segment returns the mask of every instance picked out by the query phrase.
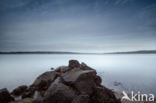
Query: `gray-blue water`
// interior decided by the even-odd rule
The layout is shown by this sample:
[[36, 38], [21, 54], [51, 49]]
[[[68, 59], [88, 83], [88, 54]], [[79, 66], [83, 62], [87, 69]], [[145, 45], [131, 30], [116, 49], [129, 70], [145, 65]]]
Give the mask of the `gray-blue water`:
[[[68, 60], [72, 59], [76, 59], [80, 61], [80, 62], [84, 62], [93, 68], [97, 70], [98, 74], [102, 77], [103, 81], [102, 83], [107, 87], [113, 89], [121, 91], [121, 90], [130, 91], [140, 91], [143, 93], [152, 93], [156, 94], [156, 55], [154, 54], [148, 54], [122, 55], [44, 55], [37, 54], [35, 55], [0, 55], [0, 88], [7, 88], [11, 91], [12, 89], [16, 87], [24, 84], [28, 85], [31, 84], [38, 75], [46, 71], [50, 70], [51, 66], [55, 68], [61, 65], [68, 65]], [[114, 86], [114, 82], [119, 82], [122, 83], [118, 86]]]

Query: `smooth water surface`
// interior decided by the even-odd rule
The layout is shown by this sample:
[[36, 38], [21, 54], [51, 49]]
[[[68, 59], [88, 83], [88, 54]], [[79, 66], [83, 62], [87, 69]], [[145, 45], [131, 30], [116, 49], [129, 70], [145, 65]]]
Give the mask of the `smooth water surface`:
[[[24, 84], [28, 85], [31, 84], [38, 75], [46, 71], [49, 71], [51, 67], [55, 68], [62, 65], [68, 65], [68, 61], [71, 59], [76, 59], [80, 61], [80, 62], [84, 62], [91, 67], [97, 70], [98, 74], [102, 77], [104, 85], [109, 88], [121, 91], [121, 90], [130, 91], [140, 91], [143, 93], [156, 93], [156, 55], [154, 54], [137, 54], [125, 55], [127, 54], [121, 55], [114, 55], [116, 54], [110, 55], [71, 55], [61, 54], [63, 55], [36, 54], [31, 55], [29, 54], [21, 55], [15, 54], [17, 55], [0, 55], [0, 88], [7, 88], [11, 90], [16, 87]], [[114, 86], [114, 82], [117, 82], [118, 86]]]

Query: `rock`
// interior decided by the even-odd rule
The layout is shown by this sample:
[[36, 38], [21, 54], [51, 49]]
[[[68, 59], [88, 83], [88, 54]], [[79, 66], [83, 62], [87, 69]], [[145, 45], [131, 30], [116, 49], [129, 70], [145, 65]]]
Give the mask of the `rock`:
[[52, 67], [49, 69], [54, 70], [54, 68]]
[[69, 69], [78, 68], [80, 67], [80, 63], [76, 60], [70, 60], [69, 62], [69, 66], [68, 64]]
[[104, 87], [96, 87], [93, 94], [92, 93], [91, 99], [93, 103], [106, 103], [104, 102], [109, 103], [120, 103], [120, 101], [116, 99], [116, 98], [113, 92], [110, 90]]
[[41, 92], [35, 91], [33, 99], [34, 101], [34, 103], [42, 103], [42, 97], [40, 93]]
[[74, 90], [66, 85], [62, 83], [62, 81], [60, 77], [58, 77], [51, 85], [46, 92], [43, 99], [43, 103], [71, 103], [71, 101], [72, 101], [75, 96], [76, 98], [76, 94]]
[[115, 81], [113, 84], [115, 85], [113, 86], [119, 86], [123, 84], [120, 82]]
[[20, 86], [13, 90], [11, 94], [16, 96], [20, 96], [21, 95], [26, 91], [28, 87], [25, 85], [21, 85], [23, 86]]
[[32, 98], [36, 89], [36, 87], [30, 86], [22, 95], [22, 99], [27, 98]]
[[90, 103], [90, 99], [88, 95], [82, 95], [82, 94], [78, 96], [73, 99], [72, 103]]
[[43, 90], [48, 88], [51, 83], [52, 82], [56, 79], [55, 78], [60, 74], [54, 71], [48, 71], [50, 72], [46, 72], [42, 74], [38, 77], [37, 78], [32, 85], [33, 86], [40, 90], [42, 90], [43, 88]]
[[88, 65], [82, 62], [80, 66], [81, 69], [84, 70], [95, 70], [91, 68], [92, 67], [86, 66]]
[[9, 103], [10, 101], [14, 101], [14, 99], [10, 94], [6, 88], [2, 89], [0, 89], [0, 103]]
[[38, 85], [37, 87], [36, 85], [36, 90], [43, 91], [41, 90], [46, 90], [49, 86], [51, 82], [50, 80], [46, 81], [45, 80], [41, 80], [39, 84]]
[[95, 78], [95, 82], [97, 86], [100, 86], [102, 82], [102, 80], [100, 76], [96, 76]]
[[68, 66], [61, 66], [57, 68], [56, 67], [55, 72], [64, 73], [67, 71], [68, 71], [69, 67], [68, 69]]
[[96, 80], [96, 71], [94, 70], [84, 70], [86, 71], [79, 69], [81, 68], [76, 68], [74, 69], [73, 69], [61, 75], [65, 83], [66, 82], [68, 84], [72, 85], [75, 89], [81, 93], [85, 93], [83, 92], [90, 94], [93, 92], [93, 89], [96, 85], [95, 78]]
[[79, 69], [81, 68], [77, 68], [73, 69], [63, 74], [61, 74], [61, 76], [65, 82], [74, 83], [79, 79], [87, 78], [92, 76], [94, 79], [96, 76], [96, 71], [94, 70], [84, 70], [86, 71]]

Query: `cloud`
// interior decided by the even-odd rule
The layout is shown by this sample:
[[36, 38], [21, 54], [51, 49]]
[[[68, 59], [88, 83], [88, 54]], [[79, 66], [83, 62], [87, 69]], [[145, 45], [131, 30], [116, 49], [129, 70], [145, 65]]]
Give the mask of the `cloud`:
[[[146, 48], [155, 43], [155, 38], [153, 38], [155, 33], [154, 29], [155, 21], [155, 5], [151, 4], [151, 3], [144, 5], [141, 3], [136, 2], [126, 5], [131, 2], [137, 0], [14, 0], [14, 2], [10, 0], [2, 0], [0, 5], [5, 4], [1, 8], [5, 9], [4, 20], [0, 18], [1, 23], [0, 28], [0, 43], [1, 49], [5, 49], [11, 50], [15, 49], [19, 50], [25, 49], [50, 50], [54, 49], [57, 50], [86, 50], [90, 49], [95, 50], [114, 49], [123, 48], [128, 49], [129, 47], [133, 48], [134, 46], [140, 44], [136, 48], [143, 46], [146, 40]], [[140, 31], [137, 30], [137, 27], [140, 27]], [[138, 18], [138, 11], [139, 13], [139, 21]], [[148, 30], [148, 32], [144, 32]]]
[[120, 5], [125, 4], [133, 0], [116, 0], [115, 5]]
[[0, 3], [0, 9], [4, 10], [7, 9], [11, 9], [24, 6], [28, 4], [31, 0], [1, 0]]
[[143, 10], [139, 13], [139, 17], [142, 21], [142, 27], [144, 27], [144, 29], [155, 30], [156, 30], [156, 4], [151, 4], [153, 5], [150, 5], [142, 9]]

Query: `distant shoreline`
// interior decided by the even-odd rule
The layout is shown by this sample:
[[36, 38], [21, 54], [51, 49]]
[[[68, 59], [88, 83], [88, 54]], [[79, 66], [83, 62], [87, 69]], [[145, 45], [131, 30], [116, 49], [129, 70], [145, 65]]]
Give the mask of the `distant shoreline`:
[[54, 51], [21, 51], [7, 52], [0, 52], [0, 54], [75, 54], [86, 55], [84, 54], [92, 55], [96, 55], [111, 54], [156, 54], [156, 50], [141, 50], [139, 51], [133, 51], [119, 52], [115, 52], [101, 53], [89, 53], [75, 52], [68, 52]]

